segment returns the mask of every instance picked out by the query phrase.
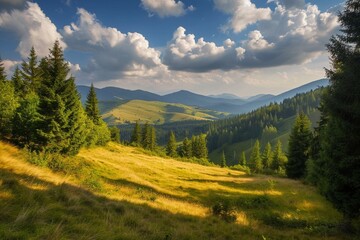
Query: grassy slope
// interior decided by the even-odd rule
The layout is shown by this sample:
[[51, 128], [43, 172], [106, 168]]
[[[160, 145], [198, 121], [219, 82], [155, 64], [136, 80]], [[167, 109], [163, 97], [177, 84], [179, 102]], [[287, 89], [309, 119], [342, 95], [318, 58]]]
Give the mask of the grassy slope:
[[[226, 154], [226, 158], [229, 165], [237, 164], [243, 150], [244, 150], [248, 160], [251, 154], [251, 151], [256, 139], [250, 139], [248, 140], [239, 142], [221, 147], [211, 152], [209, 155], [210, 160], [215, 163], [219, 163], [223, 150]], [[276, 144], [279, 139], [282, 144], [283, 149], [286, 153], [288, 146], [288, 141], [290, 134], [291, 129], [295, 121], [295, 116], [282, 120], [278, 127], [278, 131], [270, 140], [262, 138], [260, 140], [259, 138], [262, 149], [266, 145], [269, 140], [273, 148]], [[310, 114], [309, 118], [312, 123], [312, 127], [317, 126], [317, 122], [319, 121], [320, 115], [319, 111], [315, 111]], [[235, 153], [235, 162], [234, 159], [234, 151]]]
[[155, 124], [161, 124], [171, 122], [181, 121], [188, 120], [213, 120], [225, 117], [230, 114], [200, 108], [196, 107], [188, 106], [182, 104], [178, 104], [161, 102], [153, 101], [131, 100], [117, 106], [114, 106], [114, 108], [110, 109], [103, 114], [104, 119], [111, 124], [120, 124], [128, 121], [133, 122], [139, 120], [142, 122], [147, 122]]
[[[213, 167], [209, 167], [146, 155], [139, 149], [109, 143], [107, 147], [82, 150], [78, 156], [63, 161], [63, 173], [54, 173], [46, 168], [37, 167], [26, 162], [24, 154], [12, 146], [0, 142], [0, 239], [157, 239], [307, 239], [352, 239], [338, 233], [333, 226], [340, 220], [340, 215], [312, 188], [297, 181], [266, 176], [247, 176], [241, 172]], [[228, 223], [210, 214], [210, 208], [217, 202], [228, 202], [235, 207], [237, 219], [235, 223]]]

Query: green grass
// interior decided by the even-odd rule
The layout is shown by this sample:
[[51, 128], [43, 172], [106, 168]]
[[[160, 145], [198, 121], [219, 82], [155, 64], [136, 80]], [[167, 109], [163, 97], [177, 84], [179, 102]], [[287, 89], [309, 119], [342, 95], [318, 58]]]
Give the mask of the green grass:
[[[137, 148], [127, 147], [111, 143], [105, 147], [83, 149], [76, 157], [59, 158], [60, 163], [57, 172], [52, 172], [49, 168], [32, 165], [26, 160], [27, 154], [9, 145], [0, 142], [0, 239], [180, 239], [338, 239], [354, 239], [355, 235], [346, 235], [339, 232], [337, 226], [341, 218], [340, 214], [313, 188], [292, 180], [259, 175], [249, 176], [240, 171], [176, 161], [172, 159], [146, 155]], [[235, 218], [228, 221], [217, 214], [211, 214], [216, 206], [226, 206]]]
[[219, 112], [211, 110], [179, 104], [154, 101], [132, 100], [130, 101], [126, 101], [122, 103], [112, 104], [110, 108], [103, 108], [104, 110], [103, 118], [111, 125], [121, 124], [131, 122], [139, 121], [143, 123], [147, 122], [153, 124], [162, 124], [166, 123], [190, 120], [214, 120], [228, 116], [230, 113]]

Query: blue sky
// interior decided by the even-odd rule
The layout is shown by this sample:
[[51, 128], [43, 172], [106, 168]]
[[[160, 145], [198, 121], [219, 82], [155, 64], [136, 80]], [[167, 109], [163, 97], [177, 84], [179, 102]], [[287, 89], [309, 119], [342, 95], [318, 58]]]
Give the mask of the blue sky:
[[96, 1], [72, 0], [36, 0], [27, 2], [22, 0], [0, 0], [0, 53], [10, 76], [17, 64], [27, 57], [30, 47], [34, 46], [39, 56], [45, 56], [55, 40], [60, 40], [66, 57], [78, 84], [89, 85], [93, 82], [96, 87], [115, 86], [131, 89], [142, 89], [159, 93], [166, 93], [182, 89], [204, 94], [232, 93], [241, 96], [248, 96], [260, 93], [269, 93], [276, 94], [320, 78], [324, 77], [324, 67], [328, 67], [328, 57], [325, 46], [330, 36], [339, 32], [337, 13], [342, 8], [342, 0], [315, 1], [295, 0], [185, 0], [132, 0], [112, 1], [108, 0]]

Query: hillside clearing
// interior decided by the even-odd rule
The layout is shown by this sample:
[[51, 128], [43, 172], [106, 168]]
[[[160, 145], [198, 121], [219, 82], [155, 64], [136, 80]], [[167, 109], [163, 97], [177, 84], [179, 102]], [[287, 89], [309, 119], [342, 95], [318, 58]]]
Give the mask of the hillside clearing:
[[[83, 149], [76, 157], [63, 159], [58, 168], [59, 172], [55, 173], [46, 168], [34, 166], [25, 161], [26, 154], [7, 144], [0, 142], [0, 209], [0, 239], [7, 239], [195, 239], [352, 239], [339, 233], [336, 227], [341, 217], [314, 189], [297, 181], [267, 176], [248, 176], [242, 172], [214, 167], [208, 167], [144, 154], [142, 150], [111, 143], [105, 147]], [[231, 206], [236, 215], [236, 222], [227, 222], [211, 214], [211, 208], [218, 203]]]

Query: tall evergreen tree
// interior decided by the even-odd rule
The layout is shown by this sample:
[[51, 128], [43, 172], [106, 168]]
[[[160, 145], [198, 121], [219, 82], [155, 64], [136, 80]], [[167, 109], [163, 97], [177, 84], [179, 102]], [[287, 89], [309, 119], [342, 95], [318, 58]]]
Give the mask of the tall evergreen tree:
[[139, 121], [136, 121], [131, 137], [131, 143], [136, 146], [141, 146], [142, 142], [142, 135], [141, 128], [138, 122]]
[[250, 159], [250, 163], [252, 164], [254, 171], [259, 173], [260, 172], [263, 170], [263, 165], [262, 160], [260, 154], [260, 143], [257, 139], [253, 147]]
[[286, 165], [286, 173], [288, 177], [293, 178], [301, 178], [305, 176], [306, 164], [307, 159], [308, 161], [310, 147], [312, 136], [311, 127], [311, 123], [308, 117], [304, 113], [300, 113], [296, 118], [294, 125], [291, 131], [288, 148], [288, 161]]
[[22, 77], [25, 83], [26, 89], [27, 92], [32, 91], [38, 91], [40, 87], [42, 76], [42, 72], [39, 66], [35, 49], [32, 47], [29, 54], [28, 61], [23, 61], [22, 66]]
[[222, 168], [227, 167], [225, 154], [223, 150], [220, 160], [220, 165]]
[[171, 157], [176, 157], [177, 155], [176, 139], [175, 135], [173, 131], [170, 131], [169, 138], [169, 140], [166, 147], [166, 154]]
[[63, 56], [62, 50], [58, 41], [56, 41], [53, 47], [50, 51], [50, 55], [42, 65], [43, 77], [39, 91], [40, 102], [39, 107], [39, 113], [43, 116], [39, 126], [39, 133], [42, 139], [42, 145], [47, 151], [73, 155], [76, 154], [84, 143], [87, 136], [85, 126], [86, 116], [80, 101], [80, 97], [75, 85], [73, 77], [68, 77], [69, 73], [69, 67]]
[[120, 143], [120, 130], [117, 126], [113, 126], [109, 128], [111, 135], [111, 139], [113, 142]]
[[191, 139], [190, 141], [187, 137], [183, 140], [182, 149], [182, 156], [186, 158], [191, 158], [192, 156], [192, 146]]
[[360, 80], [360, 23], [360, 1], [356, 0], [347, 0], [344, 10], [339, 16], [342, 34], [333, 36], [327, 46], [330, 56], [332, 68], [326, 70], [327, 75], [330, 79], [330, 84], [328, 93], [323, 97], [324, 107], [321, 114], [326, 117], [327, 121], [324, 128], [320, 133], [320, 142], [321, 144], [320, 157], [324, 163], [324, 172], [322, 178], [325, 182], [322, 191], [325, 195], [334, 205], [339, 210], [343, 213], [345, 222], [349, 225], [351, 219], [359, 216], [360, 212], [360, 150], [359, 146], [360, 140]]
[[99, 124], [101, 119], [100, 112], [98, 106], [98, 101], [95, 90], [95, 89], [92, 83], [89, 92], [87, 96], [87, 100], [85, 104], [86, 108], [85, 107], [85, 111], [88, 117], [93, 121], [95, 125], [97, 125]]
[[25, 83], [22, 78], [20, 69], [17, 66], [11, 80], [14, 87], [15, 92], [17, 96], [22, 97], [25, 95], [26, 88]]
[[286, 156], [283, 152], [282, 148], [282, 144], [281, 144], [280, 140], [278, 140], [275, 146], [273, 153], [272, 170], [278, 171], [279, 170], [284, 169], [287, 162], [288, 161]]
[[272, 164], [272, 153], [271, 144], [268, 142], [265, 147], [263, 151], [262, 156], [261, 156], [264, 168], [265, 169], [270, 169]]
[[[2, 138], [6, 138], [11, 133], [12, 125], [12, 120], [15, 113], [15, 111], [18, 106], [18, 99], [15, 94], [14, 88], [10, 81], [5, 81], [0, 80], [0, 139]], [[5, 77], [0, 75], [0, 79], [4, 78]]]

